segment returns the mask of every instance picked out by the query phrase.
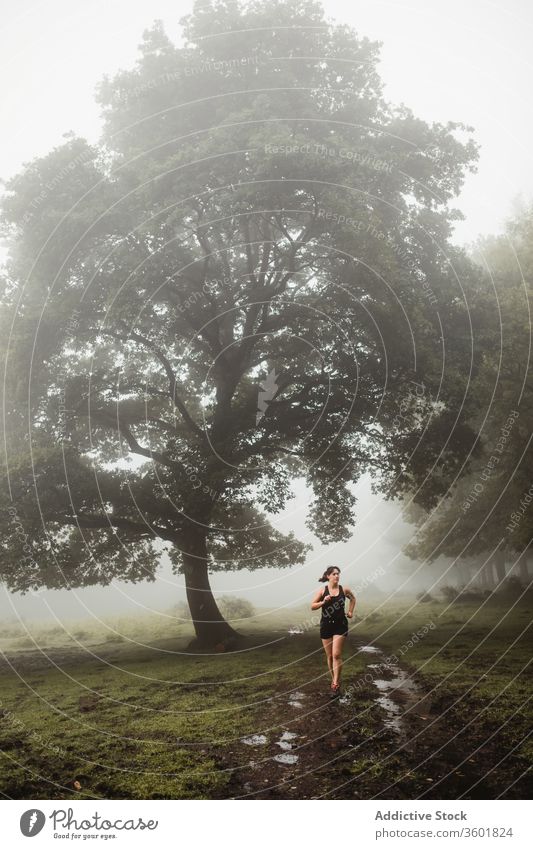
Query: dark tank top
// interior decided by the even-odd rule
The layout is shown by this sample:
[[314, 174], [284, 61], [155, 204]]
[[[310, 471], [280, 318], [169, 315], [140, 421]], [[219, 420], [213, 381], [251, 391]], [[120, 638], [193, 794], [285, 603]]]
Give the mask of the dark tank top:
[[[342, 585], [339, 584], [339, 594], [334, 597], [332, 596], [329, 602], [321, 608], [322, 613], [321, 618], [321, 622], [338, 623], [342, 622], [346, 618], [345, 611], [345, 603], [346, 597]], [[329, 587], [326, 586], [322, 595], [322, 601], [329, 593]]]

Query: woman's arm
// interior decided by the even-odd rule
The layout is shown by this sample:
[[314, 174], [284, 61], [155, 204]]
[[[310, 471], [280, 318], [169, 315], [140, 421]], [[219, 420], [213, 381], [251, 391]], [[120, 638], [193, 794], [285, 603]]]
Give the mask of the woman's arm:
[[356, 600], [355, 596], [350, 589], [345, 587], [344, 590], [345, 595], [349, 600], [349, 608], [347, 614], [348, 618], [352, 618], [352, 615], [355, 608]]
[[321, 588], [315, 594], [312, 601], [311, 605], [311, 609], [314, 610], [321, 608], [326, 602], [330, 600], [330, 596], [328, 594], [322, 601], [321, 598], [323, 591]]

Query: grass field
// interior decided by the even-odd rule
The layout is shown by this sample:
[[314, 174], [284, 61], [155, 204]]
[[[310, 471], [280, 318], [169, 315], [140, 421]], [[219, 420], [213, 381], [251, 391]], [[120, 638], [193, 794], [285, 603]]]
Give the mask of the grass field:
[[[251, 619], [233, 624], [249, 637], [242, 651], [225, 654], [189, 654], [191, 626], [164, 615], [104, 622], [77, 622], [51, 628], [6, 624], [0, 631], [3, 659], [0, 671], [1, 750], [0, 792], [7, 798], [375, 798], [526, 798], [530, 794], [531, 734], [530, 670], [531, 654], [531, 601], [495, 600], [467, 604], [419, 603], [404, 598], [396, 603], [361, 605], [344, 648], [343, 699], [333, 701], [315, 615], [307, 608], [260, 612]], [[393, 689], [399, 669], [408, 681]], [[301, 634], [288, 635], [289, 626], [300, 626]], [[369, 644], [382, 651], [360, 650]]]

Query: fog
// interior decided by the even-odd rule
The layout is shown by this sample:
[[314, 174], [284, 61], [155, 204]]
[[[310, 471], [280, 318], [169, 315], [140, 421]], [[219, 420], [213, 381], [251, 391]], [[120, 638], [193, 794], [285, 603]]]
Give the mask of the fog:
[[[415, 527], [403, 521], [399, 505], [371, 492], [370, 476], [364, 476], [353, 490], [358, 499], [356, 524], [352, 537], [345, 543], [323, 545], [304, 525], [310, 494], [302, 481], [295, 482], [293, 489], [295, 496], [282, 513], [270, 516], [275, 527], [285, 532], [293, 530], [296, 537], [314, 545], [305, 563], [282, 569], [257, 569], [211, 574], [211, 585], [216, 595], [234, 595], [248, 599], [257, 607], [282, 608], [306, 603], [318, 587], [318, 579], [327, 565], [336, 564], [342, 569], [341, 583], [352, 588], [365, 608], [389, 598], [434, 588], [436, 582], [453, 582], [445, 573], [451, 562], [442, 559], [435, 565], [417, 563], [403, 555], [401, 549], [410, 539]], [[137, 614], [141, 615], [166, 610], [185, 597], [183, 575], [173, 573], [167, 557], [163, 554], [156, 581], [137, 583], [116, 581], [108, 587], [88, 587], [70, 590], [41, 590], [23, 595], [2, 590], [0, 614], [3, 618], [48, 621]]]

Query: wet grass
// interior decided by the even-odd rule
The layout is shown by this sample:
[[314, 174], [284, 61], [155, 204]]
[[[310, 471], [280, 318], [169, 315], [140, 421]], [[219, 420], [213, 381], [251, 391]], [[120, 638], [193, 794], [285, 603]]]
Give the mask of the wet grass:
[[[334, 737], [320, 736], [333, 720], [315, 696], [328, 686], [322, 646], [308, 607], [275, 612], [267, 611], [235, 625], [251, 636], [245, 650], [229, 654], [189, 654], [186, 647], [192, 635], [191, 625], [166, 616], [119, 619], [96, 626], [89, 621], [48, 628], [26, 625], [29, 634], [10, 624], [0, 632], [0, 645], [6, 656], [0, 672], [1, 750], [0, 792], [10, 798], [222, 798], [240, 794], [245, 778], [243, 770], [253, 754], [240, 740], [245, 735], [263, 733], [270, 741], [291, 727], [297, 712], [290, 708], [290, 691], [297, 689], [308, 695], [308, 706], [316, 705], [296, 729], [314, 742], [313, 756], [318, 764], [325, 749], [336, 745]], [[355, 652], [355, 644], [373, 641], [387, 654], [394, 654], [432, 694], [433, 708], [442, 715], [439, 734], [422, 743], [430, 762], [420, 767], [420, 751], [410, 760], [397, 750], [392, 733], [382, 735], [383, 719], [371, 682], [359, 688], [354, 699], [358, 720], [350, 725], [350, 715], [338, 713], [333, 721], [355, 748], [349, 759], [320, 770], [321, 790], [332, 793], [345, 779], [347, 796], [371, 797], [397, 781], [401, 798], [417, 798], [462, 756], [468, 741], [468, 754], [479, 746], [472, 769], [484, 772], [503, 758], [483, 792], [490, 794], [520, 775], [532, 754], [527, 738], [530, 722], [527, 666], [531, 656], [531, 605], [469, 604], [414, 603], [407, 601], [370, 608], [361, 605], [345, 649], [344, 684], [360, 680], [375, 657]], [[461, 775], [440, 783], [434, 798], [460, 796]], [[296, 797], [313, 795], [312, 777], [296, 785]], [[302, 623], [304, 634], [288, 637], [287, 628]], [[277, 788], [270, 796], [288, 798], [294, 792]], [[412, 640], [413, 634], [434, 622], [422, 639]], [[363, 746], [381, 735], [370, 751]]]
[[[323, 674], [322, 648], [318, 653], [314, 638], [310, 657], [302, 657], [299, 640], [270, 632], [265, 635], [265, 646], [256, 627], [254, 649], [230, 655], [189, 655], [186, 646], [192, 634], [155, 639], [146, 622], [140, 622], [139, 641], [154, 647], [137, 646], [128, 640], [112, 645], [95, 637], [90, 651], [72, 651], [69, 642], [55, 634], [53, 647], [44, 639], [43, 652], [4, 649], [14, 669], [4, 668], [1, 676], [2, 744], [3, 756], [0, 791], [12, 798], [72, 798], [76, 796], [114, 798], [210, 798], [223, 796], [232, 773], [217, 768], [221, 751], [227, 753], [243, 734], [255, 732], [268, 701], [294, 687], [294, 676]], [[81, 791], [73, 790], [74, 780], [80, 781]]]

